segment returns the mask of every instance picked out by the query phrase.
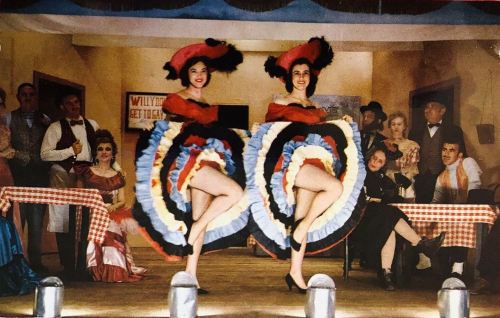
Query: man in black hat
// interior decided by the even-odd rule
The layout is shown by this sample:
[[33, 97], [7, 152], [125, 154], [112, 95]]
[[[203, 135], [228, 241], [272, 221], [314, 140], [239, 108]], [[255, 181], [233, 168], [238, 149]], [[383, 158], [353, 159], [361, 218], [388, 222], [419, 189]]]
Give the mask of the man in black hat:
[[374, 147], [381, 142], [387, 138], [383, 135], [378, 132], [378, 131], [383, 129], [383, 122], [387, 119], [387, 115], [383, 111], [381, 104], [375, 101], [371, 101], [366, 105], [359, 108], [362, 114], [362, 128], [361, 132], [362, 148], [362, 152], [364, 156]]

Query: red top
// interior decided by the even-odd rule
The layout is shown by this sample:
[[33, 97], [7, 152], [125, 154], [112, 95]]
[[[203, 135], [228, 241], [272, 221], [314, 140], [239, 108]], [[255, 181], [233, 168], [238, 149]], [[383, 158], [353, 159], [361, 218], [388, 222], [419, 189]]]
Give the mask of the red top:
[[218, 105], [210, 105], [202, 103], [189, 99], [185, 99], [176, 93], [168, 94], [162, 106], [164, 112], [177, 115], [184, 117], [188, 121], [194, 121], [203, 124], [209, 124], [218, 121]]
[[285, 121], [300, 122], [308, 124], [312, 124], [320, 122], [324, 120], [327, 115], [326, 111], [320, 108], [317, 108], [313, 106], [304, 107], [301, 105], [293, 103], [288, 105], [284, 105], [275, 103], [269, 103], [268, 110], [265, 118], [266, 122], [279, 121]]
[[100, 176], [96, 174], [92, 171], [90, 166], [79, 166], [75, 168], [75, 173], [81, 177], [86, 188], [93, 188], [98, 189], [103, 199], [104, 203], [113, 203], [113, 191], [121, 188], [125, 186], [125, 179], [123, 175], [118, 171], [116, 175], [109, 177]]

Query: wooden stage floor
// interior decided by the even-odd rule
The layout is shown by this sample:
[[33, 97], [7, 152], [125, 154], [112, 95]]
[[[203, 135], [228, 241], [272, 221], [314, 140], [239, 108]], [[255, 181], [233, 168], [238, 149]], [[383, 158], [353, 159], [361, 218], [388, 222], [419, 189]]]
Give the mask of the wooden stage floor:
[[[254, 257], [249, 249], [234, 248], [201, 257], [198, 276], [202, 286], [210, 291], [209, 295], [198, 296], [198, 317], [304, 317], [305, 295], [288, 291], [284, 281], [289, 265], [288, 261], [278, 261], [265, 257]], [[148, 267], [147, 277], [140, 282], [130, 283], [65, 282], [64, 306], [62, 313], [64, 317], [168, 317], [168, 294], [170, 279], [175, 273], [184, 269], [184, 262], [166, 263], [150, 248], [134, 248], [134, 254], [137, 265]], [[336, 296], [336, 317], [419, 317], [426, 318], [439, 317], [436, 304], [437, 294], [440, 284], [436, 277], [415, 277], [409, 287], [399, 289], [395, 292], [386, 292], [379, 287], [374, 272], [362, 270], [355, 266], [347, 282], [342, 280], [342, 258], [306, 258], [304, 265], [304, 273], [307, 279], [314, 274], [323, 273], [332, 277], [337, 285]], [[17, 316], [26, 317], [32, 315], [33, 294], [24, 296], [0, 298], [0, 316]], [[500, 294], [495, 295], [471, 296], [471, 317], [500, 317]], [[52, 270], [57, 270], [57, 255], [46, 255], [42, 261]]]

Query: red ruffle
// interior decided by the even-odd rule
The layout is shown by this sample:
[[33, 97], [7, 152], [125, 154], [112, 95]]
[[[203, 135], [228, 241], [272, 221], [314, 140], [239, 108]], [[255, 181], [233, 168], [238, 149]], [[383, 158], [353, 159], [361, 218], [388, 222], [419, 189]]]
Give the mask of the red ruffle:
[[270, 103], [265, 118], [266, 122], [279, 121], [283, 121], [300, 122], [308, 124], [314, 124], [322, 121], [326, 117], [327, 113], [323, 109], [319, 108], [311, 109], [313, 108], [305, 108], [283, 105], [275, 103]]

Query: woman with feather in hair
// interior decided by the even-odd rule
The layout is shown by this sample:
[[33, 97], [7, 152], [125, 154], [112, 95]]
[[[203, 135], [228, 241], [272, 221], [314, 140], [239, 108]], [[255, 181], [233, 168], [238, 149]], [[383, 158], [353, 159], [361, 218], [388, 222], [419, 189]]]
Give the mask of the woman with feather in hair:
[[[219, 124], [223, 119], [218, 106], [208, 104], [203, 97], [203, 89], [209, 84], [212, 71], [231, 72], [244, 60], [242, 54], [233, 45], [212, 39], [208, 39], [203, 43], [189, 45], [177, 51], [163, 68], [169, 72], [167, 79], [179, 79], [185, 88], [178, 92], [168, 95], [163, 105], [163, 109], [167, 116], [167, 120], [158, 122], [150, 137], [148, 146], [140, 153], [137, 162], [137, 181], [136, 192], [138, 203], [134, 212], [135, 217], [147, 231], [147, 235], [153, 242], [153, 246], [169, 260], [187, 256], [186, 271], [197, 280], [197, 264], [201, 253], [221, 249], [229, 246], [234, 240], [243, 239], [247, 222], [246, 203], [242, 202], [245, 179], [242, 156], [245, 134], [241, 135], [235, 130], [222, 127]], [[200, 288], [198, 282], [198, 294], [206, 294], [207, 290]]]
[[83, 187], [98, 189], [107, 208], [110, 220], [103, 243], [99, 245], [89, 240], [86, 253], [87, 268], [93, 281], [112, 282], [132, 282], [141, 280], [146, 269], [135, 266], [130, 248], [127, 242], [127, 233], [137, 233], [138, 225], [132, 216], [131, 209], [125, 207], [125, 178], [115, 160], [117, 152], [117, 146], [109, 130], [100, 129], [95, 132], [95, 146], [91, 149], [94, 160], [94, 166], [79, 166], [74, 168], [79, 178], [79, 183], [83, 183]]
[[269, 105], [265, 123], [252, 130], [252, 136], [245, 157], [245, 165], [247, 173], [247, 187], [251, 209], [249, 228], [259, 245], [272, 256], [279, 258], [291, 257], [290, 271], [284, 278], [290, 291], [294, 285], [302, 294], [306, 292], [306, 284], [302, 274], [303, 255], [322, 252], [336, 245], [352, 230], [360, 216], [359, 209], [355, 209], [361, 189], [364, 172], [359, 143], [359, 133], [350, 116], [344, 116], [343, 120], [327, 121], [327, 112], [308, 98], [314, 93], [320, 71], [332, 62], [333, 56], [332, 48], [324, 38], [314, 37], [306, 43], [293, 48], [278, 57], [269, 57], [265, 64], [265, 69], [271, 77], [277, 77], [284, 83], [288, 94], [277, 98]]

